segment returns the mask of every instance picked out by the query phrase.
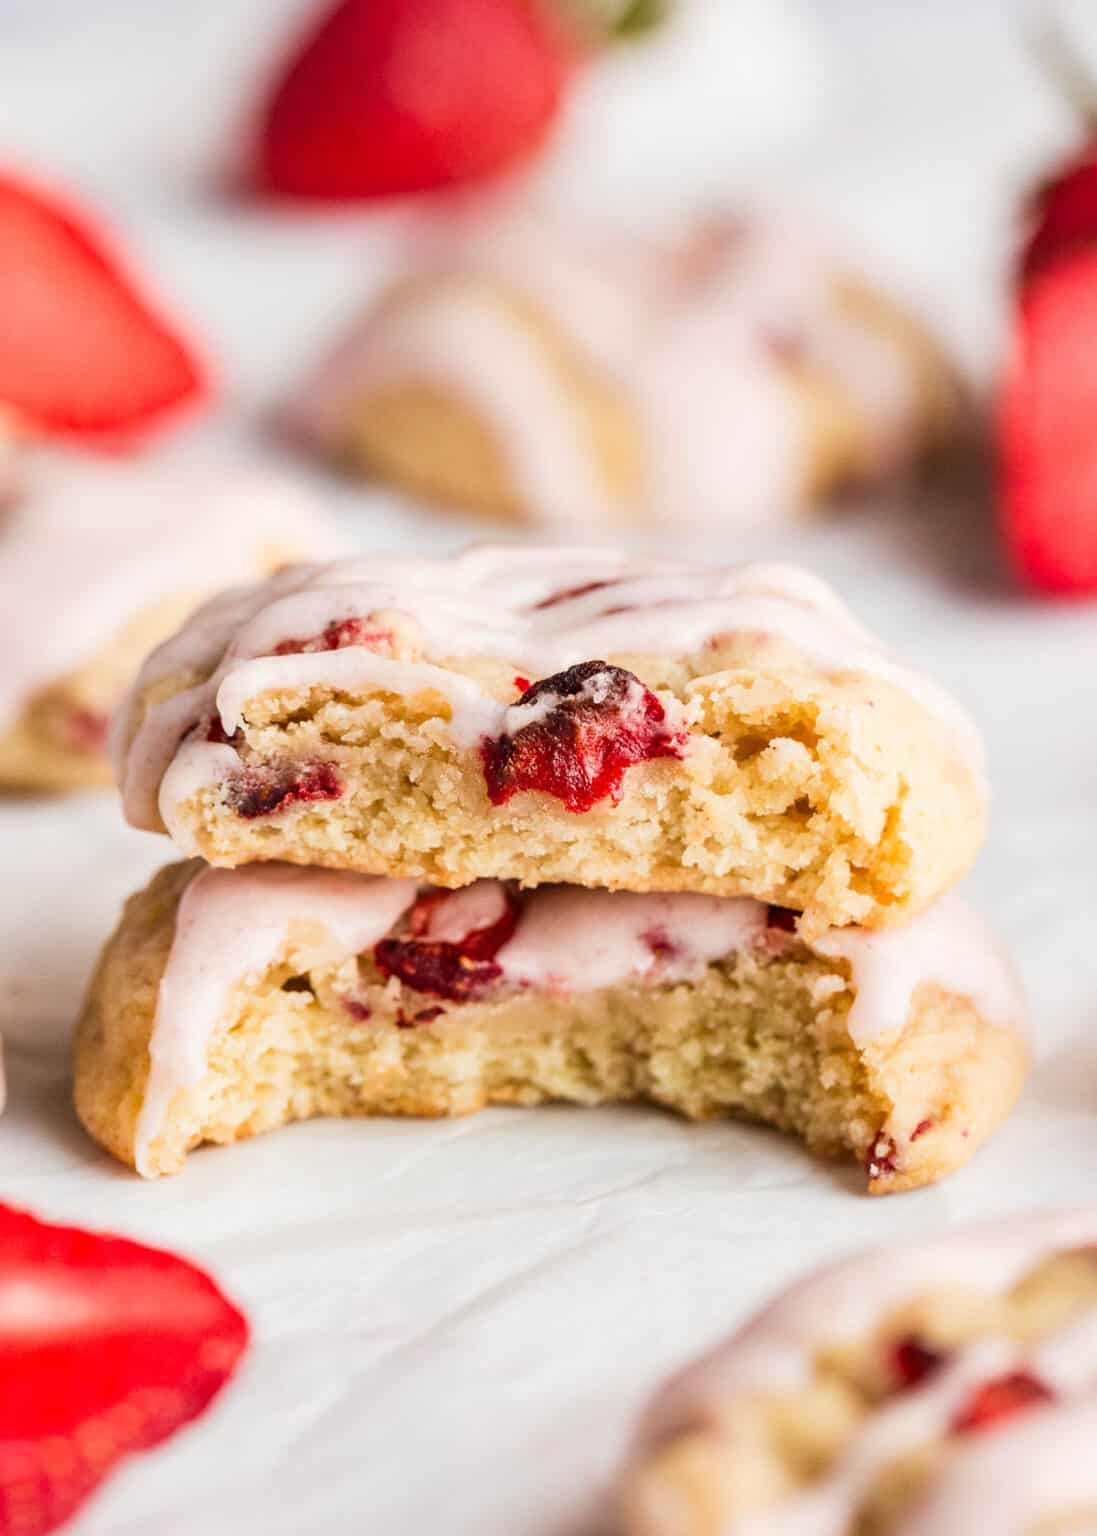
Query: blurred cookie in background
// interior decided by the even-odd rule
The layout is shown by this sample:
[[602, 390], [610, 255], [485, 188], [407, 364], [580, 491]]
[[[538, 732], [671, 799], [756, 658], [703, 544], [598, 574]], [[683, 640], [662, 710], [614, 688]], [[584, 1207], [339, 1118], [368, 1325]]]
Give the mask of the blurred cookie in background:
[[846, 489], [901, 474], [943, 449], [957, 433], [963, 413], [956, 377], [935, 341], [916, 319], [828, 253], [821, 241], [778, 218], [711, 218], [663, 240], [506, 214], [440, 223], [419, 240], [408, 271], [385, 289], [293, 400], [285, 417], [295, 435], [355, 473], [375, 477], [418, 495], [505, 520], [573, 529], [601, 525], [744, 525], [806, 512]]
[[30, 455], [0, 505], [0, 646], [6, 661], [0, 677], [0, 790], [65, 790], [110, 785], [107, 740], [110, 715], [147, 651], [173, 632], [196, 604], [222, 587], [256, 578], [293, 559], [331, 553], [335, 542], [327, 520], [291, 479], [238, 466], [197, 468]]

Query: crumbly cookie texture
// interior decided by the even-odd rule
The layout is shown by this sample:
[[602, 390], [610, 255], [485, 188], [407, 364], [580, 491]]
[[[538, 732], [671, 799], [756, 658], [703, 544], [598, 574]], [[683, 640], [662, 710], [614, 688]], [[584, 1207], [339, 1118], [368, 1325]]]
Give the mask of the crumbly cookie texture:
[[1013, 1105], [1026, 1069], [1022, 1003], [1011, 972], [971, 913], [960, 905], [884, 935], [841, 933], [815, 949], [794, 932], [795, 916], [746, 899], [609, 893], [556, 886], [527, 893], [490, 881], [453, 893], [397, 882], [276, 865], [226, 872], [191, 862], [170, 866], [128, 904], [119, 929], [106, 947], [79, 1026], [75, 1058], [76, 1107], [91, 1135], [146, 1176], [176, 1171], [200, 1142], [229, 1142], [312, 1115], [462, 1115], [492, 1103], [655, 1101], [695, 1119], [737, 1112], [799, 1135], [815, 1153], [860, 1160], [873, 1194], [903, 1190], [937, 1179], [965, 1162]]
[[986, 812], [980, 748], [972, 726], [943, 691], [889, 658], [822, 583], [791, 567], [708, 569], [596, 550], [478, 549], [445, 561], [366, 558], [295, 570], [206, 606], [144, 666], [120, 730], [119, 772], [127, 815], [135, 825], [168, 829], [182, 850], [223, 866], [273, 859], [455, 885], [486, 877], [616, 888], [742, 894], [804, 911], [808, 934], [846, 923], [901, 924], [966, 873], [983, 839]]
[[1097, 1423], [1097, 1207], [1039, 1214], [858, 1256], [813, 1276], [783, 1295], [715, 1350], [671, 1380], [644, 1414], [621, 1484], [622, 1528], [631, 1536], [748, 1536], [964, 1536], [981, 1529], [1003, 1536], [1084, 1535], [1097, 1521], [1097, 1470], [1089, 1453]]
[[54, 791], [108, 786], [113, 781], [107, 746], [108, 723], [149, 650], [171, 635], [200, 602], [227, 582], [256, 578], [305, 553], [330, 553], [334, 545], [322, 516], [274, 477], [227, 470], [217, 477], [180, 469], [149, 472], [141, 467], [29, 455], [0, 506], [0, 578], [5, 594], [0, 640], [6, 664], [0, 682], [0, 790]]
[[957, 434], [961, 412], [954, 374], [923, 326], [864, 282], [849, 276], [801, 234], [759, 220], [713, 221], [660, 244], [506, 223], [471, 243], [459, 236], [446, 249], [415, 253], [420, 270], [385, 291], [304, 387], [288, 413], [296, 433], [351, 468], [436, 500], [504, 519], [576, 527], [638, 523], [711, 526], [764, 521], [809, 509], [847, 487], [901, 471], [930, 456]]

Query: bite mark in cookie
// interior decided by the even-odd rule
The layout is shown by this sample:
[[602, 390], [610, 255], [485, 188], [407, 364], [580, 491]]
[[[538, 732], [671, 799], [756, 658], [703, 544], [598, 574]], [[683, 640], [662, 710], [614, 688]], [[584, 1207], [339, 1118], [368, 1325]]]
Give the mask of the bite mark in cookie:
[[636, 764], [660, 758], [682, 758], [688, 732], [671, 724], [664, 705], [631, 671], [592, 659], [533, 684], [506, 713], [507, 730], [500, 737], [484, 741], [481, 750], [489, 797], [494, 805], [503, 805], [521, 791], [543, 791], [560, 800], [569, 811], [582, 814], [607, 797], [616, 804], [626, 769]]

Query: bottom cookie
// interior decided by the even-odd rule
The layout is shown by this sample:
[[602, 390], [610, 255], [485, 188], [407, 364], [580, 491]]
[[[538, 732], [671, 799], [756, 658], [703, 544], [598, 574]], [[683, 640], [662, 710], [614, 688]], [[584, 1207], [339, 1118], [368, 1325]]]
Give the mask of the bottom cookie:
[[783, 1294], [718, 1348], [670, 1381], [645, 1413], [621, 1485], [622, 1529], [627, 1536], [973, 1536], [1090, 1536], [1097, 1527], [1097, 1465], [1091, 1453], [1097, 1429], [1097, 1205], [1071, 1211], [1046, 1212], [855, 1256], [818, 1273]]
[[800, 1136], [815, 1153], [859, 1159], [875, 1194], [932, 1182], [965, 1162], [1011, 1108], [1027, 1067], [1022, 1001], [1012, 970], [975, 913], [949, 899], [901, 930], [834, 930], [809, 946], [795, 933], [795, 915], [748, 899], [610, 892], [558, 886], [523, 892], [490, 880], [453, 892], [417, 888], [415, 883], [271, 864], [227, 871], [194, 861], [167, 867], [130, 903], [99, 964], [76, 1036], [75, 1093], [78, 1114], [95, 1139], [147, 1177], [180, 1170], [188, 1151], [203, 1142], [227, 1142], [314, 1115], [460, 1115], [491, 1104], [649, 1100], [698, 1118], [738, 1112]]

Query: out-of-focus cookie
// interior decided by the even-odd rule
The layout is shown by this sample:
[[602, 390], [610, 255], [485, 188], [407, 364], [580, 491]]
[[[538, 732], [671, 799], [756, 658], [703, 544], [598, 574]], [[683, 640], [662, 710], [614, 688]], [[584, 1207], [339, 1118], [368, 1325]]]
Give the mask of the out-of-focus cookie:
[[1091, 1451], [1097, 1429], [1097, 1207], [1035, 1214], [863, 1254], [817, 1273], [787, 1291], [715, 1350], [671, 1380], [645, 1412], [622, 1483], [623, 1530], [631, 1536], [966, 1536], [982, 1530], [1001, 1536], [1085, 1536], [1097, 1527], [1097, 1469]]
[[255, 578], [289, 561], [332, 552], [334, 540], [325, 518], [295, 486], [270, 474], [231, 469], [201, 470], [28, 457], [0, 505], [0, 646], [5, 660], [0, 679], [0, 789], [63, 790], [110, 784], [111, 774], [106, 745], [109, 720], [145, 654], [181, 624], [201, 600], [222, 587]]
[[805, 943], [792, 915], [748, 899], [604, 892], [556, 885], [529, 892], [486, 880], [455, 893], [356, 875], [270, 864], [227, 872], [192, 862], [168, 867], [131, 901], [103, 956], [78, 1031], [75, 1061], [76, 1108], [91, 1135], [146, 1176], [178, 1171], [189, 1149], [203, 1142], [228, 1142], [313, 1115], [461, 1115], [491, 1103], [654, 1101], [696, 1118], [739, 1112], [798, 1135], [816, 1152], [861, 1161], [872, 1193], [900, 1192], [937, 1179], [964, 1164], [1010, 1109], [1025, 1073], [1024, 1004], [1008, 961], [976, 914], [951, 898], [906, 927], [878, 935], [851, 928]]
[[497, 221], [417, 260], [414, 274], [384, 291], [345, 341], [302, 388], [288, 413], [296, 430], [326, 454], [414, 493], [512, 520], [583, 529], [600, 524], [724, 525], [772, 519], [816, 505], [849, 486], [901, 473], [942, 447], [959, 424], [959, 398], [954, 375], [926, 330], [900, 307], [784, 224], [759, 220], [714, 222], [668, 244], [575, 234], [532, 223]]

